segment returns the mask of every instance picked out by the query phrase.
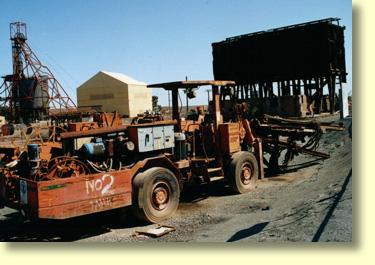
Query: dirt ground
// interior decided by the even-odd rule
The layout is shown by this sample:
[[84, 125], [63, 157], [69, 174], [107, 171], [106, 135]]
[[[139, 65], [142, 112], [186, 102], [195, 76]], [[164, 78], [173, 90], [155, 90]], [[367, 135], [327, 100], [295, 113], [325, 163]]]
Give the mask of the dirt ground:
[[[24, 221], [17, 212], [8, 208], [0, 209], [0, 241], [71, 241], [94, 242], [248, 242], [322, 241], [352, 242], [352, 144], [347, 131], [344, 132], [329, 132], [323, 135], [318, 151], [328, 152], [332, 156], [325, 161], [306, 156], [299, 155], [284, 173], [274, 176], [269, 176], [259, 181], [255, 192], [235, 196], [222, 182], [214, 182], [208, 186], [190, 187], [182, 194], [180, 206], [175, 216], [162, 224], [175, 227], [176, 231], [158, 238], [135, 235], [135, 231], [143, 231], [156, 225], [144, 225], [130, 217], [121, 221], [117, 211], [77, 218], [66, 221], [52, 221], [32, 222]], [[351, 117], [343, 121], [346, 127], [351, 123]], [[338, 116], [324, 118], [337, 120]]]

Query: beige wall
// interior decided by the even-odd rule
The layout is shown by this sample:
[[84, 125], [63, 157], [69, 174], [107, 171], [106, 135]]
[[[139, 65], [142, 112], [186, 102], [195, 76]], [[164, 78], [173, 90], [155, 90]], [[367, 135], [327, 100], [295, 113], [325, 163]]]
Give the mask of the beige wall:
[[78, 88], [77, 89], [77, 95], [78, 107], [102, 105], [101, 110], [106, 112], [119, 111], [121, 115], [126, 115], [132, 117], [147, 110], [152, 110], [152, 90], [144, 85], [137, 85], [127, 84], [109, 76], [101, 73], [99, 73], [90, 79]]
[[129, 114], [130, 117], [135, 117], [137, 114], [142, 113], [147, 110], [151, 111], [152, 109], [152, 89], [147, 87], [143, 85], [128, 85], [129, 107], [130, 107]]

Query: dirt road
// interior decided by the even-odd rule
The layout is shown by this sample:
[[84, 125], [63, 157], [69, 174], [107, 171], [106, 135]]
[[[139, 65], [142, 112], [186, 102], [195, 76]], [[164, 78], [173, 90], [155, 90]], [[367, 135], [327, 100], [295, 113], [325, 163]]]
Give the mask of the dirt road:
[[[159, 238], [140, 237], [134, 236], [135, 231], [148, 229], [156, 225], [142, 225], [138, 222], [130, 218], [125, 221], [120, 221], [116, 212], [89, 216], [66, 221], [47, 221], [35, 223], [24, 222], [17, 212], [6, 208], [0, 210], [0, 241], [69, 241], [98, 242], [129, 242], [140, 241], [153, 242], [157, 241], [208, 242], [246, 242], [303, 241], [337, 241], [350, 242], [352, 238], [352, 157], [351, 142], [347, 132], [331, 132], [323, 135], [319, 150], [330, 154], [331, 158], [324, 161], [305, 156], [298, 156], [288, 170], [276, 176], [270, 176], [258, 182], [258, 187], [253, 193], [238, 195], [233, 194], [222, 182], [216, 182], [209, 186], [190, 187], [183, 193], [178, 213], [172, 218], [162, 224], [174, 226], [177, 230]], [[350, 122], [350, 118], [344, 121], [346, 127]]]

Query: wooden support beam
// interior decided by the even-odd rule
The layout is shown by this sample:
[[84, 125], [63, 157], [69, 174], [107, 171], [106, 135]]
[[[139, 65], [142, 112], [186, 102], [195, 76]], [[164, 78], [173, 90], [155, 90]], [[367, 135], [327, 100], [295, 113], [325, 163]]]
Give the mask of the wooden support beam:
[[263, 85], [260, 83], [258, 83], [259, 92], [259, 96], [262, 100], [263, 98]]
[[327, 77], [328, 87], [329, 93], [330, 109], [330, 113], [332, 114], [334, 113], [335, 97], [335, 75], [331, 75]]
[[308, 96], [308, 84], [306, 79], [303, 80], [304, 95]]

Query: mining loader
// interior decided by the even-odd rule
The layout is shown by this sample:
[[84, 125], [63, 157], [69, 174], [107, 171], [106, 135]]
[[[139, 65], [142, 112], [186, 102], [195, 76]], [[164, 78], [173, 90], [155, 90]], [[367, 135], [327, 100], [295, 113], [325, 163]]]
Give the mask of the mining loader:
[[[282, 170], [294, 156], [303, 153], [325, 158], [330, 156], [316, 150], [321, 135], [325, 129], [341, 130], [342, 127], [329, 124], [320, 124], [315, 121], [300, 121], [268, 116], [258, 117], [249, 117], [244, 103], [233, 102], [231, 115], [222, 115], [220, 91], [224, 88], [235, 85], [234, 81], [203, 80], [199, 81], [180, 81], [149, 85], [150, 88], [160, 88], [170, 91], [172, 96], [172, 118], [162, 118], [158, 115], [135, 119], [129, 124], [79, 131], [63, 132], [58, 136], [61, 146], [53, 149], [50, 159], [44, 159], [43, 150], [38, 143], [29, 143], [24, 151], [0, 152], [0, 206], [5, 206], [20, 210], [23, 215], [30, 219], [64, 219], [116, 209], [130, 209], [134, 216], [147, 222], [158, 223], [172, 216], [178, 208], [180, 195], [188, 183], [208, 183], [220, 179], [229, 185], [235, 193], [246, 193], [255, 190], [258, 179], [264, 178], [265, 167], [269, 172]], [[184, 90], [189, 97], [195, 96], [195, 90], [203, 86], [212, 86], [212, 100], [206, 113], [201, 108], [195, 117], [188, 119], [181, 117], [180, 91]], [[279, 164], [281, 154], [285, 155], [284, 160]]]

